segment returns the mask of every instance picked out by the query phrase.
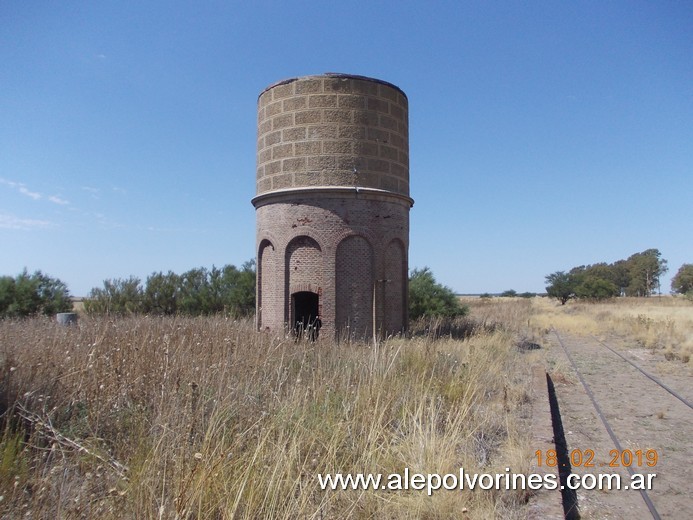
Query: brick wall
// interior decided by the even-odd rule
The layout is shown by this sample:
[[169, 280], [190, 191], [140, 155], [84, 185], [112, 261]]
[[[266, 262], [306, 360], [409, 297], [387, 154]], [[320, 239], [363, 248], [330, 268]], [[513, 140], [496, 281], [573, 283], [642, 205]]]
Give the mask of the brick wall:
[[384, 318], [385, 332], [395, 332], [401, 330], [407, 319], [408, 306], [407, 301], [408, 297], [407, 292], [408, 272], [405, 247], [401, 239], [394, 239], [387, 244], [384, 255], [384, 280], [382, 284], [384, 307]]
[[374, 273], [374, 260], [373, 247], [367, 239], [358, 235], [345, 237], [338, 245], [336, 251], [335, 274], [336, 306], [336, 327], [341, 334], [356, 337], [370, 337], [372, 333], [372, 328]]
[[[290, 295], [300, 290], [309, 290], [321, 294], [322, 320], [325, 333], [334, 333], [355, 318], [363, 332], [369, 336], [372, 330], [372, 295], [374, 280], [390, 280], [376, 283], [376, 326], [379, 331], [397, 332], [406, 327], [407, 258], [409, 219], [409, 204], [399, 199], [390, 200], [382, 194], [354, 193], [324, 192], [293, 196], [283, 202], [257, 203], [258, 274], [258, 325], [261, 329], [282, 330], [290, 318]], [[364, 307], [357, 313], [355, 307]]]
[[287, 322], [294, 324], [296, 317], [291, 315], [291, 294], [306, 291], [321, 294], [324, 286], [324, 264], [322, 251], [318, 242], [309, 236], [299, 235], [290, 241], [286, 248], [285, 264], [286, 276], [288, 283], [288, 292], [285, 291], [284, 306], [284, 315], [288, 317]]

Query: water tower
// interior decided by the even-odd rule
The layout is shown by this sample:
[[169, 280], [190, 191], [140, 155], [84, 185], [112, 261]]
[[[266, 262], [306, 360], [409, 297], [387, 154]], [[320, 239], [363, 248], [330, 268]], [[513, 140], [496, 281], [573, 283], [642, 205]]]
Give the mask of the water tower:
[[319, 315], [322, 323], [321, 336], [348, 335], [358, 338], [399, 332], [407, 328], [409, 211], [414, 202], [409, 195], [408, 101], [403, 91], [390, 83], [361, 76], [328, 73], [323, 75], [294, 78], [272, 84], [261, 93], [258, 100], [257, 190], [252, 202], [256, 209], [257, 238], [257, 326], [259, 330], [284, 331], [313, 320]]

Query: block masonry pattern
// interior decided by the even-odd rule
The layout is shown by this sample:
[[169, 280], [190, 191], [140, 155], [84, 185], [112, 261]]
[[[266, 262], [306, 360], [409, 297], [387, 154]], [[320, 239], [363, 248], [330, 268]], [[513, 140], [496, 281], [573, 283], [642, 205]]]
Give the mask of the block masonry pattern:
[[409, 195], [408, 98], [398, 89], [383, 82], [340, 76], [303, 78], [269, 88], [260, 95], [258, 107], [257, 172], [257, 194], [293, 187], [320, 186], [362, 186], [382, 189], [405, 195]]

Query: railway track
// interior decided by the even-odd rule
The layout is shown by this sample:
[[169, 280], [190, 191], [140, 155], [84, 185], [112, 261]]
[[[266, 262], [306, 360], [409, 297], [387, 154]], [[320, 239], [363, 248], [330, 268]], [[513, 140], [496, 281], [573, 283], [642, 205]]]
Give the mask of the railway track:
[[[613, 353], [632, 366], [640, 372], [646, 377], [658, 385], [684, 404], [689, 408], [693, 409], [693, 404], [678, 393], [662, 382], [657, 378], [648, 372], [644, 370], [614, 349], [610, 347], [605, 343], [591, 335], [593, 340]], [[554, 328], [554, 333], [556, 333]]]
[[[594, 337], [568, 336], [551, 329], [556, 341], [555, 355], [563, 356], [580, 385], [556, 385], [557, 410], [560, 402], [560, 416], [558, 420], [563, 432], [556, 432], [557, 451], [565, 450], [560, 466], [563, 479], [571, 473], [582, 475], [608, 472], [621, 475], [624, 482], [634, 482], [634, 475], [644, 475], [650, 479], [651, 488], [603, 491], [566, 491], [563, 496], [567, 519], [584, 516], [591, 518], [693, 518], [693, 499], [690, 494], [693, 475], [690, 465], [693, 454], [693, 408], [690, 399], [604, 342]], [[550, 389], [555, 387], [550, 380]]]

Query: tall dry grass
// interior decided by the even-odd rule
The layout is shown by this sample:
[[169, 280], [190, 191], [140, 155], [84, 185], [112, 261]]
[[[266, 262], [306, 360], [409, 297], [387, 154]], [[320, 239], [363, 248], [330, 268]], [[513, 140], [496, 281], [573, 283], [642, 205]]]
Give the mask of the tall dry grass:
[[500, 329], [519, 334], [526, 334], [533, 311], [532, 303], [534, 299], [513, 297], [497, 297], [493, 298], [462, 298], [463, 303], [470, 308], [470, 318], [484, 328], [493, 330]]
[[[3, 428], [0, 439], [0, 514], [5, 518], [439, 518], [457, 518], [466, 509], [465, 518], [522, 518], [526, 495], [521, 491], [438, 491], [429, 498], [424, 491], [321, 491], [316, 474], [346, 472], [402, 473], [405, 467], [423, 473], [487, 472], [528, 472], [531, 452], [527, 437], [529, 370], [514, 345], [524, 316], [516, 307], [474, 318], [485, 324], [464, 339], [421, 337], [412, 339], [392, 338], [375, 346], [366, 344], [339, 345], [325, 339], [312, 343], [255, 333], [251, 323], [214, 318], [132, 318], [115, 320], [83, 318], [78, 327], [62, 327], [45, 319], [0, 322], [0, 401]], [[503, 312], [515, 317], [502, 326]]]
[[664, 296], [645, 298], [620, 298], [600, 303], [570, 302], [564, 306], [554, 300], [543, 299], [534, 299], [532, 323], [535, 330], [547, 329], [551, 326], [577, 334], [589, 334], [607, 337], [615, 335], [646, 348], [662, 352], [667, 359], [688, 363], [693, 355], [693, 303], [685, 298]]

